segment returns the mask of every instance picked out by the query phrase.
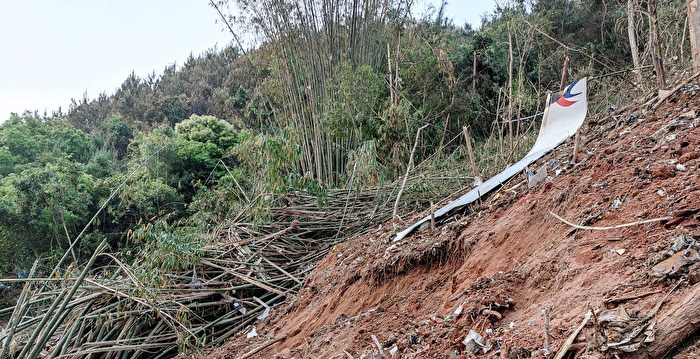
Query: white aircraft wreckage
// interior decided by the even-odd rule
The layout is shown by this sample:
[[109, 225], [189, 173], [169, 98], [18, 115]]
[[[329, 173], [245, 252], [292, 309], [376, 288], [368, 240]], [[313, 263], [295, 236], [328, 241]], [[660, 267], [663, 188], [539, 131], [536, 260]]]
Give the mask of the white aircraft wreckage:
[[[535, 144], [525, 157], [507, 168], [495, 176], [477, 186], [459, 198], [450, 202], [445, 206], [437, 210], [434, 214], [436, 220], [446, 217], [472, 203], [500, 186], [512, 177], [522, 171], [529, 165], [537, 160], [575, 134], [583, 123], [587, 113], [587, 82], [584, 78], [574, 82], [567, 86], [563, 94], [554, 101], [548, 104], [544, 112], [541, 127]], [[423, 224], [431, 220], [430, 214], [397, 234], [394, 241], [400, 241]]]

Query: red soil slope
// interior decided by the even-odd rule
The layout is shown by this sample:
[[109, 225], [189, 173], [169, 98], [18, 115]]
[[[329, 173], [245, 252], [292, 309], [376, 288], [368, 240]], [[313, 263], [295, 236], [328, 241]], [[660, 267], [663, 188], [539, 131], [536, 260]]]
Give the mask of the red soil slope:
[[[607, 230], [577, 230], [552, 216], [551, 211], [573, 222], [593, 226], [610, 226], [677, 214], [679, 210], [700, 207], [700, 178], [697, 171], [700, 152], [700, 119], [689, 110], [699, 109], [700, 98], [693, 89], [680, 92], [673, 102], [644, 114], [637, 112], [586, 121], [578, 164], [568, 167], [564, 164], [571, 152], [570, 142], [539, 162], [557, 158], [563, 171], [557, 176], [552, 169], [546, 182], [529, 191], [525, 185], [509, 190], [523, 179], [520, 175], [467, 214], [457, 216], [435, 229], [427, 228], [394, 245], [392, 233], [406, 224], [388, 223], [368, 235], [336, 246], [311, 274], [300, 293], [257, 326], [258, 337], [246, 339], [245, 332], [223, 348], [207, 353], [206, 357], [235, 358], [281, 335], [287, 337], [251, 357], [318, 358], [370, 357], [377, 351], [370, 336], [374, 335], [388, 349], [395, 343], [402, 358], [436, 358], [465, 357], [464, 337], [473, 329], [494, 347], [484, 356], [497, 358], [506, 346], [510, 349], [502, 358], [528, 357], [544, 345], [543, 307], [551, 307], [551, 349], [558, 350], [589, 309], [605, 309], [611, 299], [652, 292], [642, 298], [620, 301], [631, 314], [648, 312], [679, 281], [678, 277], [654, 275], [652, 267], [670, 255], [667, 249], [673, 237], [683, 234], [699, 235], [697, 214], [664, 223], [658, 222]], [[659, 316], [693, 288], [685, 282], [672, 293], [659, 312]], [[585, 328], [574, 347], [583, 352], [594, 329]], [[588, 348], [587, 354], [600, 355], [596, 348]]]

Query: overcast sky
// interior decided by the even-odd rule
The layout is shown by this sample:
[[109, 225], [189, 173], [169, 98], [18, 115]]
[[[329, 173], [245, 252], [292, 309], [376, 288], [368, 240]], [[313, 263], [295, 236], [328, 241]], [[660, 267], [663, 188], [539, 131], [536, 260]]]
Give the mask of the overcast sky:
[[[215, 46], [224, 47], [231, 41], [230, 37], [216, 21], [217, 15], [206, 0], [33, 0], [29, 1], [11, 0], [0, 0], [0, 122], [6, 120], [12, 112], [20, 113], [26, 110], [37, 110], [42, 113], [46, 110], [49, 114], [60, 106], [66, 111], [71, 98], [81, 98], [85, 91], [91, 99], [103, 92], [112, 93], [133, 70], [140, 78], [152, 72], [160, 73], [166, 65], [174, 63], [181, 64], [192, 52], [196, 55]], [[446, 14], [458, 25], [468, 23], [478, 27], [481, 16], [494, 8], [495, 0], [453, 0], [448, 2]], [[417, 0], [422, 7], [440, 0]]]

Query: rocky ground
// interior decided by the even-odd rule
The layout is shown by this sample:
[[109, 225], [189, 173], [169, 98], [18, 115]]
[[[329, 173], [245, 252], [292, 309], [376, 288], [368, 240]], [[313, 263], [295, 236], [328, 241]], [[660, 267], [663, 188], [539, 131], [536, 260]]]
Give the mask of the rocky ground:
[[[697, 86], [687, 86], [654, 110], [643, 111], [638, 108], [588, 119], [582, 133], [581, 149], [575, 165], [569, 162], [573, 146], [569, 142], [538, 162], [552, 163], [547, 180], [530, 190], [519, 175], [466, 213], [452, 217], [445, 223], [419, 232], [394, 245], [393, 233], [420, 217], [387, 223], [367, 235], [336, 246], [307, 279], [300, 293], [255, 326], [256, 336], [248, 335], [252, 326], [224, 347], [198, 355], [209, 358], [238, 358], [249, 352], [249, 358], [359, 358], [384, 357], [418, 358], [487, 357], [503, 358], [553, 357], [577, 328], [583, 326], [566, 351], [569, 357], [659, 356], [698, 357], [700, 335], [694, 335], [670, 347], [656, 349], [680, 331], [694, 330], [697, 318], [678, 319], [700, 288], [699, 236], [700, 180], [697, 169], [700, 162], [700, 99]], [[562, 220], [585, 227], [578, 229]]]

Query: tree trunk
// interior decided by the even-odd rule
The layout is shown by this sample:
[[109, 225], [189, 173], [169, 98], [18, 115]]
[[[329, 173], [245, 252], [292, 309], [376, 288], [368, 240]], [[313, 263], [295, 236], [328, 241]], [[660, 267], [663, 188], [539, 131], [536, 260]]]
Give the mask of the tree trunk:
[[634, 69], [635, 79], [639, 85], [643, 80], [641, 74], [640, 66], [641, 68], [638, 45], [636, 38], [635, 20], [636, 2], [638, 0], [628, 0], [627, 7], [628, 29], [629, 44], [631, 52]]
[[669, 313], [664, 313], [663, 318], [660, 313], [656, 315], [659, 319], [656, 326], [655, 341], [651, 343], [647, 346], [630, 355], [631, 358], [660, 358], [675, 348], [694, 333], [700, 329], [700, 285], [696, 284], [682, 300], [670, 309]]
[[688, 22], [690, 31], [689, 36], [694, 72], [700, 71], [700, 12], [698, 12], [698, 4], [697, 0], [689, 0], [687, 8]]
[[657, 78], [657, 84], [659, 88], [663, 88], [665, 85], [665, 76], [661, 54], [659, 40], [659, 31], [657, 9], [657, 0], [648, 0], [649, 26], [649, 32], [652, 58]]

